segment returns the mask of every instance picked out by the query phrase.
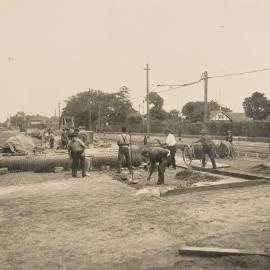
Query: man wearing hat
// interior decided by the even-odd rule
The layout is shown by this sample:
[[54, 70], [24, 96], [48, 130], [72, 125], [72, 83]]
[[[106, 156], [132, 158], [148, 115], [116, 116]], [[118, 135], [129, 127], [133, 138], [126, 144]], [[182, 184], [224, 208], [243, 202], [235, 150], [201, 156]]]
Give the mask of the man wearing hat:
[[214, 170], [215, 168], [216, 170], [216, 164], [215, 159], [214, 148], [213, 150], [214, 145], [212, 140], [210, 136], [208, 134], [207, 136], [207, 131], [204, 129], [202, 129], [201, 132], [201, 136], [199, 140], [194, 143], [200, 142], [202, 145], [202, 167], [205, 167], [206, 163], [206, 154], [208, 155], [211, 161]]
[[129, 149], [130, 143], [130, 136], [131, 135], [127, 134], [127, 130], [126, 127], [122, 127], [122, 132], [117, 138], [117, 145], [119, 146], [118, 155], [118, 169], [117, 173], [121, 173], [123, 161], [125, 159], [130, 174], [132, 174], [131, 162], [130, 157]]
[[68, 150], [69, 154], [72, 159], [72, 166], [71, 164], [72, 172], [72, 177], [77, 177], [77, 171], [80, 163], [82, 171], [82, 177], [85, 177], [86, 175], [85, 164], [85, 155], [84, 151], [86, 146], [85, 145], [78, 137], [78, 132], [72, 132], [74, 133], [70, 134], [71, 138], [71, 140], [68, 146]]

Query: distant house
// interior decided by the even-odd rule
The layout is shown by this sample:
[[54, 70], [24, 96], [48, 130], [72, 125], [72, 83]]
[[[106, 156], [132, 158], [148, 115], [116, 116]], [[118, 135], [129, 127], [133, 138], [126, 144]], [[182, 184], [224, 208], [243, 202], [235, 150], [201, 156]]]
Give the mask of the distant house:
[[49, 118], [47, 117], [37, 115], [35, 116], [29, 116], [25, 117], [27, 118], [28, 125], [26, 125], [30, 128], [42, 128], [40, 129], [47, 128], [48, 126]]
[[240, 122], [253, 121], [253, 119], [248, 117], [243, 113], [240, 113], [226, 112], [219, 110], [215, 110], [217, 111], [211, 111], [210, 113], [209, 120], [212, 121], [225, 121], [236, 122]]

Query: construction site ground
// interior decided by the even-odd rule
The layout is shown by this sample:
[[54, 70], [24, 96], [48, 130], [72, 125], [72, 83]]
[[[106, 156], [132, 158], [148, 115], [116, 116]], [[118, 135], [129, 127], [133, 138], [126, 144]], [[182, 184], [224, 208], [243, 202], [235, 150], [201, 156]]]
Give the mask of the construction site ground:
[[[58, 173], [36, 173], [28, 172], [0, 175], [0, 269], [24, 270], [33, 269], [51, 270], [58, 269], [192, 269], [270, 269], [270, 259], [258, 256], [234, 256], [209, 258], [180, 256], [177, 250], [182, 246], [188, 246], [250, 249], [270, 252], [270, 184], [184, 194], [164, 197], [155, 196], [155, 192], [140, 192], [148, 188], [156, 188], [157, 172], [153, 174], [150, 183], [146, 181], [147, 172], [137, 168], [134, 173], [137, 184], [129, 184], [125, 181], [118, 181], [114, 171], [91, 171], [89, 178], [70, 178], [70, 172]], [[268, 160], [241, 158], [234, 160], [219, 160], [217, 161], [231, 166], [225, 169], [268, 175]], [[184, 171], [178, 167], [177, 171], [167, 168], [165, 176], [166, 186], [186, 188], [200, 182], [209, 181], [216, 182], [226, 180], [224, 176], [202, 177], [175, 179], [175, 173]]]
[[270, 251], [270, 185], [204, 192], [167, 197], [162, 200], [154, 196], [139, 195], [136, 189], [115, 180], [108, 173], [95, 171], [90, 173], [90, 177], [73, 179], [66, 173], [51, 173], [37, 174], [29, 172], [8, 174], [0, 176], [1, 187], [0, 192], [0, 264], [2, 270], [13, 269], [25, 270], [34, 269], [50, 270], [59, 269], [211, 269], [269, 269], [270, 261], [267, 257], [251, 256], [240, 257], [236, 256], [210, 258], [178, 256], [178, 249], [184, 245], [230, 248], [240, 248]]

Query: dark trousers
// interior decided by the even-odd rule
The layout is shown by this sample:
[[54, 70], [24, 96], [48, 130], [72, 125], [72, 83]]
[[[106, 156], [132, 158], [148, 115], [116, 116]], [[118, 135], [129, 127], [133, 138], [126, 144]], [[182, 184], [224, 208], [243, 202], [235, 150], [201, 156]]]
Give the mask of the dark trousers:
[[84, 177], [86, 175], [85, 168], [85, 157], [84, 153], [78, 152], [77, 153], [73, 153], [71, 154], [72, 160], [72, 166], [71, 164], [72, 172], [72, 177], [76, 177], [79, 165], [80, 164], [82, 171], [82, 176]]
[[157, 184], [164, 184], [164, 176], [166, 168], [170, 162], [172, 160], [169, 157], [167, 158], [165, 158], [160, 161], [158, 167], [158, 180]]
[[155, 169], [156, 165], [156, 162], [158, 162], [158, 178], [157, 185], [164, 184], [164, 177], [165, 171], [169, 161], [170, 161], [170, 157], [165, 158], [165, 157], [161, 159], [157, 161], [155, 160], [150, 160], [150, 164], [148, 180], [150, 180], [150, 178]]
[[210, 146], [206, 145], [208, 146], [203, 146], [202, 151], [202, 166], [205, 167], [206, 163], [206, 154], [208, 155], [211, 161], [213, 168], [213, 169], [217, 169], [216, 168], [215, 156], [214, 151], [212, 146]]
[[126, 160], [126, 164], [128, 168], [130, 173], [132, 172], [131, 169], [131, 164], [129, 151], [129, 147], [121, 147], [120, 145], [118, 153], [118, 173], [121, 173], [123, 162], [124, 158]]
[[50, 138], [49, 140], [50, 148], [52, 149], [54, 146], [54, 138]]
[[61, 139], [62, 148], [67, 148], [68, 144], [68, 139]]
[[167, 146], [167, 148], [170, 152], [171, 159], [170, 160], [168, 163], [168, 168], [171, 164], [173, 168], [176, 169], [176, 164], [175, 159], [176, 149], [177, 151], [176, 145], [172, 146]]

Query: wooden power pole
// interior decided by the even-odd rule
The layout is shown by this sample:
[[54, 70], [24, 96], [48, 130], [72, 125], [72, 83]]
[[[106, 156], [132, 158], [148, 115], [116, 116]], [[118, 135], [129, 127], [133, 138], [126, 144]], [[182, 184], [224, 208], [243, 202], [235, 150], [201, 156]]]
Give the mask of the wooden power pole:
[[98, 131], [102, 130], [101, 129], [101, 105], [99, 102], [98, 107]]
[[204, 73], [203, 80], [204, 78], [204, 123], [207, 123], [208, 121], [208, 74], [206, 70]]
[[149, 103], [149, 73], [150, 69], [148, 63], [146, 66], [146, 88], [147, 92], [146, 94], [147, 110], [147, 133], [149, 136], [150, 130], [150, 118]]
[[54, 115], [54, 128], [56, 131], [57, 127], [57, 117], [56, 110], [55, 108]]
[[58, 111], [59, 123], [58, 121], [59, 131], [61, 127], [61, 116], [60, 107], [61, 103], [59, 101], [58, 104]]

